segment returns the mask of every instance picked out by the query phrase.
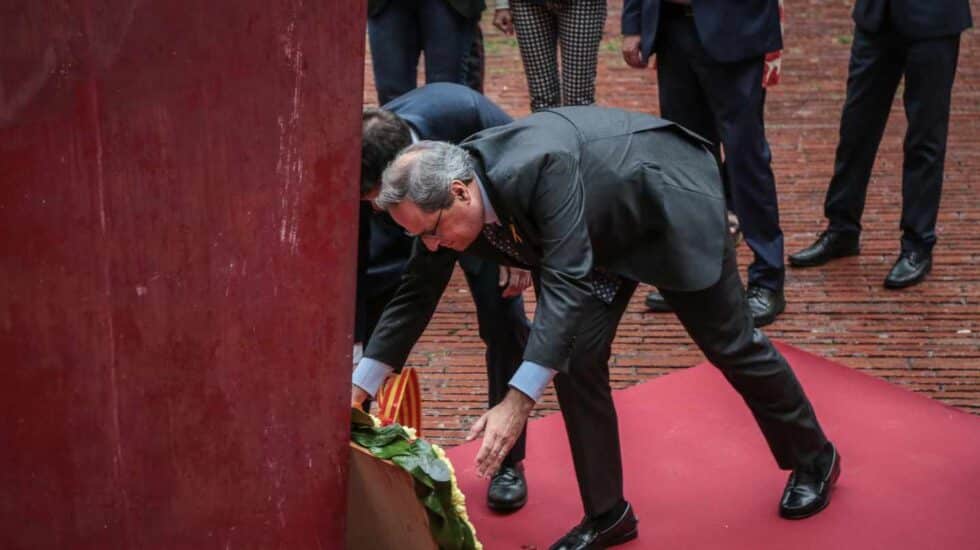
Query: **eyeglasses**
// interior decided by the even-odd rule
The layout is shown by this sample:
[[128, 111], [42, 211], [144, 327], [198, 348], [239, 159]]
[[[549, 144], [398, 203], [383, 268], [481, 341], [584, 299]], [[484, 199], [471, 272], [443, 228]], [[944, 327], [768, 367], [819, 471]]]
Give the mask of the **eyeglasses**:
[[440, 238], [437, 235], [438, 227], [441, 221], [441, 216], [445, 209], [440, 209], [437, 218], [436, 222], [431, 230], [425, 231], [419, 234], [415, 234], [406, 231], [406, 234], [411, 237], [417, 237], [423, 239], [436, 239]]

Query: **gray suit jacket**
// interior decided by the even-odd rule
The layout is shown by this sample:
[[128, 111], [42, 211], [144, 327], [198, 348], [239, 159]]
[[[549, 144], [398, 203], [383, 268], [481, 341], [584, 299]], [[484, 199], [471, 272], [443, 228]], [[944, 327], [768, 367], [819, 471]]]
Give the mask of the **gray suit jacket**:
[[[595, 107], [569, 107], [536, 113], [526, 118], [473, 135], [462, 144], [474, 157], [476, 171], [502, 224], [510, 226], [519, 238], [518, 248], [540, 279], [540, 294], [524, 359], [561, 371], [567, 371], [568, 358], [586, 300], [592, 297], [591, 271], [598, 266], [623, 277], [678, 291], [698, 291], [714, 284], [720, 276], [726, 236], [724, 196], [716, 162], [701, 138], [670, 122], [648, 115]], [[432, 253], [418, 245], [401, 286], [386, 310], [365, 355], [400, 368], [431, 316], [451, 274], [455, 252], [444, 250]], [[500, 263], [516, 265], [479, 237], [464, 253], [490, 258]]]

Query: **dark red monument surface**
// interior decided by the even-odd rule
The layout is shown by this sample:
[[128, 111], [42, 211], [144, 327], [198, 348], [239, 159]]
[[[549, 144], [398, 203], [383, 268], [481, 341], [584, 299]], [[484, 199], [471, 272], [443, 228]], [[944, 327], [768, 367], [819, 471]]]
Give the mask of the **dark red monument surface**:
[[359, 136], [363, 70], [364, 8], [362, 0], [197, 2], [185, 0], [0, 1], [0, 548], [338, 548], [343, 540], [347, 462], [350, 336], [352, 327]]

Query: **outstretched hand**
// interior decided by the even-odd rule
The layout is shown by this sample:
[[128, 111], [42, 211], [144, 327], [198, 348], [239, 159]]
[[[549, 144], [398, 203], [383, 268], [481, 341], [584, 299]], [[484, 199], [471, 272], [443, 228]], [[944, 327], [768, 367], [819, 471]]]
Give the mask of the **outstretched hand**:
[[505, 397], [499, 404], [492, 408], [473, 424], [466, 438], [467, 442], [484, 433], [483, 441], [475, 460], [478, 474], [482, 477], [488, 478], [497, 472], [502, 462], [521, 434], [535, 402], [520, 391], [510, 389]]

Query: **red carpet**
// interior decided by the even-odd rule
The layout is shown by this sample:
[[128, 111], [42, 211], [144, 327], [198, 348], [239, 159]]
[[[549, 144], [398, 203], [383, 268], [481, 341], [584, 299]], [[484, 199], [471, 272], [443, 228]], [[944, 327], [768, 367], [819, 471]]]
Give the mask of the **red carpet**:
[[[792, 347], [780, 345], [815, 406], [825, 430], [840, 448], [843, 469], [830, 506], [820, 514], [803, 521], [785, 521], [777, 517], [777, 502], [787, 475], [778, 470], [745, 405], [712, 366], [705, 364], [616, 393], [623, 445], [627, 497], [633, 504], [640, 519], [640, 538], [621, 548], [761, 550], [766, 549], [954, 550], [980, 548], [980, 419]], [[531, 495], [525, 509], [509, 516], [496, 515], [485, 506], [486, 482], [476, 477], [472, 464], [478, 441], [450, 450], [479, 537], [488, 549], [545, 549], [581, 518], [582, 511], [561, 416], [557, 414], [530, 423], [526, 465]]]

